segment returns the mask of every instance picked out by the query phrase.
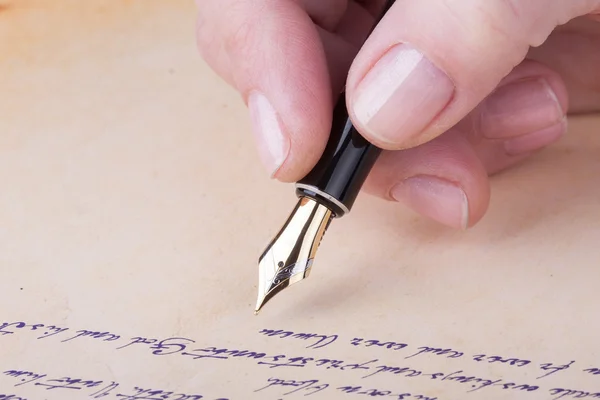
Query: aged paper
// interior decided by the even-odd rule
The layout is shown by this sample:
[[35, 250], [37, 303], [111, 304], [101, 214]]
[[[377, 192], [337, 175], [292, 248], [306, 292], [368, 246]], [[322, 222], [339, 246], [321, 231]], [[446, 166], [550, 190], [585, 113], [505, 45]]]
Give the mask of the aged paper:
[[193, 38], [195, 12], [192, 2], [143, 0], [123, 1], [51, 1], [15, 0], [0, 4], [0, 400], [137, 400], [365, 399], [372, 397], [401, 400], [535, 400], [600, 398], [599, 252], [600, 228], [600, 118], [585, 117], [572, 120], [569, 136], [527, 163], [495, 178], [490, 212], [478, 226], [463, 234], [444, 229], [392, 204], [361, 195], [351, 215], [333, 224], [322, 244], [311, 277], [280, 295], [258, 316], [253, 315], [257, 281], [256, 259], [296, 202], [292, 187], [267, 180], [252, 144], [247, 114], [239, 98], [199, 60]]

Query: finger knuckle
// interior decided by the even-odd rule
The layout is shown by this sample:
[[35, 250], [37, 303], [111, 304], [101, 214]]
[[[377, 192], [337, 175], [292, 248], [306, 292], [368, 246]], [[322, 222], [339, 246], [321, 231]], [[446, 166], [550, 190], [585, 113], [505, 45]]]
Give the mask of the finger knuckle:
[[535, 47], [539, 46], [544, 43], [557, 25], [561, 23], [559, 17], [562, 13], [558, 11], [559, 7], [553, 2], [548, 2], [548, 7], [540, 13], [539, 2], [535, 1], [509, 0], [496, 0], [489, 3], [492, 7], [485, 7], [487, 19], [494, 30], [520, 46]]
[[205, 0], [203, 7], [199, 8], [196, 30], [196, 41], [201, 56], [216, 70], [230, 80], [232, 71], [239, 68], [238, 62], [252, 56], [251, 52], [256, 35], [257, 24], [253, 20], [253, 16], [260, 6], [248, 9], [248, 1], [238, 0], [227, 0], [227, 12], [223, 12], [224, 4], [219, 0]]
[[229, 29], [223, 40], [224, 49], [228, 55], [236, 55], [236, 57], [245, 57], [244, 55], [248, 52], [255, 40], [257, 27], [255, 23], [249, 18], [244, 18], [239, 20], [233, 25]]
[[[253, 29], [252, 14], [246, 5], [248, 2], [237, 0], [231, 0], [226, 2], [226, 11], [224, 8], [225, 4], [218, 0], [207, 0], [198, 2], [204, 5], [199, 7], [196, 32], [197, 40], [202, 48], [212, 48], [216, 46], [222, 47], [226, 51], [235, 51], [241, 47], [251, 39], [251, 34]], [[261, 7], [257, 4], [256, 8]]]
[[520, 0], [498, 0], [499, 4], [504, 8], [508, 15], [518, 20], [522, 19], [523, 15], [523, 10], [522, 6], [523, 2]]
[[524, 12], [523, 7], [518, 0], [498, 0], [485, 3], [488, 5], [480, 7], [480, 13], [482, 20], [486, 22], [493, 31], [495, 33], [512, 42], [521, 42], [525, 36], [524, 34], [526, 21], [524, 19]]

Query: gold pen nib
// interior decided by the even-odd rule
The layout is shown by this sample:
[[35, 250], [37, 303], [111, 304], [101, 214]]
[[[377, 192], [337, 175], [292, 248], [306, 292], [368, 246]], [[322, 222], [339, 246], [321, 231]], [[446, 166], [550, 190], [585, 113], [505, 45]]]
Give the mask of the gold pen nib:
[[309, 275], [316, 251], [332, 217], [332, 212], [326, 207], [309, 198], [302, 197], [280, 231], [263, 253], [259, 260], [259, 278], [258, 297], [255, 311], [255, 315], [272, 298], [287, 287], [304, 279]]

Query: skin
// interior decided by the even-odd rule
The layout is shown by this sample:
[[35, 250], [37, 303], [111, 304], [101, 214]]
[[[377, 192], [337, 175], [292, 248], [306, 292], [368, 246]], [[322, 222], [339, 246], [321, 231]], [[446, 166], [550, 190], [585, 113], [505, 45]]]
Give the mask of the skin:
[[[512, 166], [560, 139], [567, 129], [565, 115], [600, 111], [600, 0], [398, 0], [367, 38], [383, 0], [198, 0], [197, 43], [201, 55], [211, 68], [239, 93], [249, 107], [258, 150], [271, 177], [287, 183], [300, 179], [315, 165], [327, 141], [334, 102], [345, 86], [349, 112], [357, 128], [367, 139], [385, 150], [366, 182], [364, 190], [376, 196], [404, 204], [420, 214], [451, 227], [463, 229], [473, 226], [485, 215], [490, 199], [489, 177]], [[369, 101], [359, 103], [373, 75], [389, 73], [393, 63], [381, 61], [396, 54], [420, 54], [425, 61], [419, 63], [419, 76], [400, 88], [410, 95], [391, 97], [376, 124], [365, 119], [365, 104], [370, 107], [385, 97], [386, 85], [379, 85]], [[394, 85], [402, 79], [396, 75], [387, 86]]]

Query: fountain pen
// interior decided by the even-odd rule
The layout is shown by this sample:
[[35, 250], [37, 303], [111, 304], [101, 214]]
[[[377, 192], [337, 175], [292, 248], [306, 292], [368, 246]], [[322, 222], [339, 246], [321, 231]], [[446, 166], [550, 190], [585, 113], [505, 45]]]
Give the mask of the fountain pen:
[[[268, 301], [287, 287], [308, 277], [319, 245], [331, 221], [349, 213], [363, 184], [382, 150], [364, 139], [354, 126], [349, 116], [346, 105], [345, 92], [342, 92], [334, 108], [331, 130], [327, 144], [319, 160], [310, 172], [295, 184], [298, 201], [290, 216], [259, 258], [259, 272], [258, 293], [255, 314], [259, 312]], [[373, 28], [391, 7], [395, 0], [387, 0]]]

